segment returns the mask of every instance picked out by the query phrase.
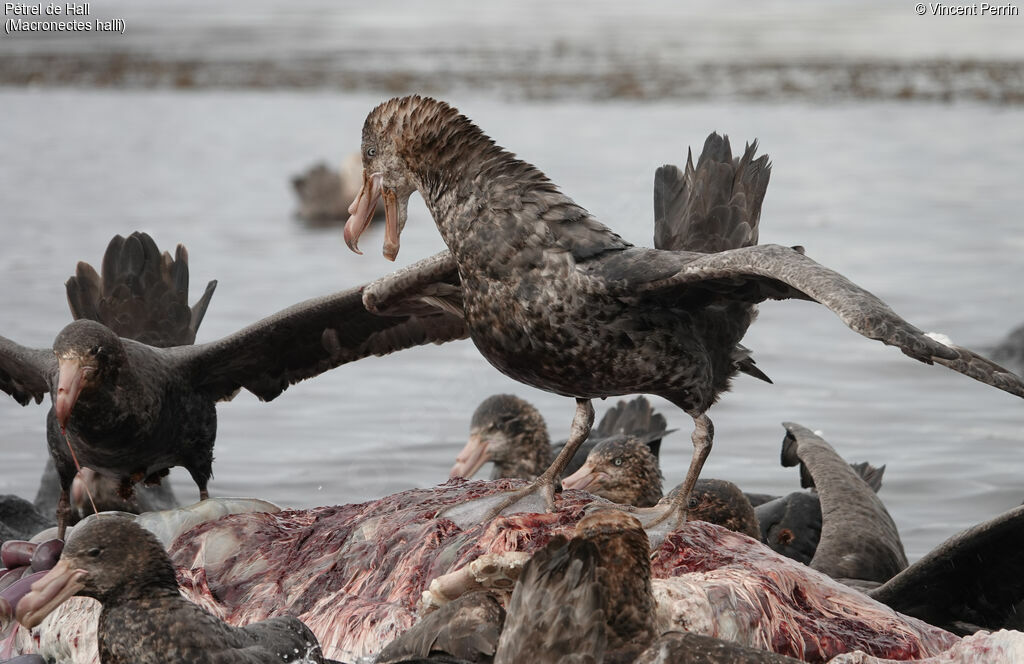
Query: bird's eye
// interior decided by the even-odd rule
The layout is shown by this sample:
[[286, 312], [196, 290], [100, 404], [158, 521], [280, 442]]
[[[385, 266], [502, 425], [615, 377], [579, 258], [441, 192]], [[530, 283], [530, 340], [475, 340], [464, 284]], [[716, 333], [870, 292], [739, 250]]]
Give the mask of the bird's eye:
[[101, 345], [96, 345], [90, 348], [89, 353], [93, 356], [98, 356], [104, 353], [104, 349]]
[[621, 457], [616, 457], [613, 461], [614, 465], [617, 466], [621, 466], [623, 463], [623, 458]]
[[691, 495], [688, 499], [687, 503], [687, 507], [689, 510], [696, 509], [698, 505], [698, 497]]
[[366, 155], [369, 157], [375, 157], [377, 152], [375, 147], [368, 147], [366, 151]]
[[96, 558], [100, 556], [103, 550], [99, 547], [95, 547], [87, 551], [86, 555], [91, 558]]

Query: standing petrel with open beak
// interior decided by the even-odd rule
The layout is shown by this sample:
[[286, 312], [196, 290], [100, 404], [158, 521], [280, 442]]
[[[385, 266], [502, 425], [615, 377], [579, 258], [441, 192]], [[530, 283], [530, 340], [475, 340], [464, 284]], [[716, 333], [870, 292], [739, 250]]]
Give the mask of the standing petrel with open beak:
[[388, 220], [384, 256], [394, 258], [409, 196], [419, 190], [451, 254], [434, 261], [435, 270], [393, 278], [366, 291], [363, 304], [379, 313], [417, 293], [447, 270], [458, 271], [463, 309], [471, 338], [484, 357], [507, 376], [538, 388], [576, 399], [577, 407], [568, 443], [550, 467], [532, 485], [508, 497], [498, 510], [512, 505], [528, 493], [542, 491], [549, 509], [554, 507], [554, 483], [589, 432], [594, 416], [591, 399], [638, 393], [658, 394], [694, 418], [693, 453], [683, 488], [656, 524], [674, 514], [677, 523], [684, 519], [688, 498], [712, 445], [713, 426], [707, 412], [739, 371], [764, 378], [740, 342], [756, 314], [755, 305], [765, 300], [795, 298], [817, 302], [835, 312], [853, 331], [896, 347], [917, 361], [942, 365], [1023, 398], [1024, 383], [1014, 374], [969, 350], [937, 341], [906, 321], [874, 295], [804, 255], [801, 248], [757, 244], [759, 215], [771, 168], [765, 156], [755, 158], [756, 142], [734, 159], [727, 139], [712, 133], [695, 167], [658, 169], [654, 204], [658, 218], [655, 249], [632, 246], [560, 191], [541, 171], [501, 148], [457, 109], [434, 99], [411, 96], [384, 101], [367, 116], [362, 133], [364, 185], [346, 225], [346, 241], [354, 249], [378, 195], [384, 198]]

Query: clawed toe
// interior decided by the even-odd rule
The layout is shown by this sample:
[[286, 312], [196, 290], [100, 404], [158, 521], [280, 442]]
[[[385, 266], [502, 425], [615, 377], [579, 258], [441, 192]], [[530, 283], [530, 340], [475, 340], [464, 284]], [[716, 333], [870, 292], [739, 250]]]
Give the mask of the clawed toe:
[[511, 492], [507, 497], [492, 508], [485, 516], [485, 520], [491, 520], [499, 516], [507, 509], [536, 493], [541, 492], [543, 496], [545, 508], [547, 512], [552, 512], [556, 511], [554, 500], [554, 488], [552, 484], [536, 481], [524, 487]]

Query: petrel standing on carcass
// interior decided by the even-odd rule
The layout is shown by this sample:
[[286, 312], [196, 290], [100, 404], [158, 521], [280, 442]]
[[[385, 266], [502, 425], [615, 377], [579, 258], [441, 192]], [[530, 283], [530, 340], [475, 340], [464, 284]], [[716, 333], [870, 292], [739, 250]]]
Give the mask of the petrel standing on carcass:
[[[212, 475], [213, 447], [216, 431], [216, 402], [230, 398], [243, 387], [265, 401], [274, 399], [292, 384], [348, 362], [419, 345], [465, 338], [465, 321], [449, 312], [413, 304], [397, 315], [378, 315], [365, 309], [362, 302], [363, 285], [327, 296], [304, 301], [212, 343], [162, 348], [156, 337], [147, 343], [123, 337], [104, 324], [85, 318], [72, 322], [57, 335], [52, 350], [28, 348], [0, 336], [0, 388], [24, 406], [49, 392], [54, 405], [47, 417], [48, 445], [60, 477], [61, 491], [57, 511], [59, 534], [62, 538], [70, 512], [68, 494], [78, 465], [117, 478], [128, 491], [132, 482], [157, 479], [173, 466], [185, 466], [198, 486], [201, 500], [208, 497], [207, 484]], [[176, 272], [169, 256], [162, 258], [154, 245], [128, 240], [140, 275], [150, 274], [143, 266], [161, 265], [170, 288], [184, 278], [182, 301], [187, 297], [187, 273]], [[211, 291], [193, 310], [179, 302], [170, 318], [195, 330]], [[73, 310], [86, 312], [97, 298], [89, 287], [74, 289], [83, 299], [71, 302]], [[145, 322], [128, 318], [123, 335]], [[102, 289], [102, 282], [90, 268], [87, 281]], [[446, 294], [443, 284], [437, 288], [440, 298]]]
[[[346, 243], [356, 252], [358, 238], [369, 223], [379, 197], [384, 199], [386, 218], [384, 256], [395, 258], [411, 192], [419, 191], [452, 255], [429, 258], [365, 289], [366, 308], [380, 313], [423, 292], [426, 303], [437, 279], [461, 278], [463, 312], [472, 340], [487, 360], [508, 376], [538, 388], [578, 400], [570, 439], [550, 468], [527, 489], [511, 496], [501, 507], [507, 507], [527, 493], [542, 489], [548, 507], [553, 508], [555, 479], [587, 435], [594, 418], [590, 399], [636, 393], [654, 393], [676, 404], [695, 419], [694, 452], [682, 489], [658, 522], [675, 512], [682, 521], [687, 499], [712, 445], [713, 429], [706, 412], [738, 371], [760, 374], [739, 342], [754, 317], [754, 304], [767, 299], [801, 298], [826, 305], [857, 333], [897, 347], [920, 362], [940, 364], [1024, 398], [1024, 384], [1017, 376], [969, 350], [939, 343], [902, 319], [877, 297], [807, 257], [800, 248], [756, 244], [756, 226], [767, 175], [767, 159], [754, 160], [754, 145], [734, 162], [724, 141], [721, 150], [706, 150], [695, 168], [660, 185], [659, 207], [689, 216], [707, 236], [678, 252], [635, 247], [607, 228], [565, 195], [537, 169], [498, 146], [466, 117], [444, 102], [415, 96], [387, 100], [368, 115], [362, 131], [364, 183], [345, 228]], [[726, 188], [706, 191], [709, 183]], [[713, 135], [708, 146], [722, 141]]]

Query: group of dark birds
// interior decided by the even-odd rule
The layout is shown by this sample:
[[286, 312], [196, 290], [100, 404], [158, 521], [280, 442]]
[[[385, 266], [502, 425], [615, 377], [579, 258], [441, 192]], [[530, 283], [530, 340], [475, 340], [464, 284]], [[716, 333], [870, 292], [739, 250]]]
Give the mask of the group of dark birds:
[[[471, 476], [486, 461], [494, 462], [494, 477], [528, 477], [532, 482], [493, 508], [496, 515], [538, 490], [553, 511], [557, 485], [600, 492], [616, 503], [633, 503], [645, 528], [718, 513], [727, 526], [783, 547], [794, 542], [776, 526], [799, 507], [744, 494], [727, 483], [697, 482], [715, 431], [707, 412], [739, 372], [770, 382], [741, 341], [763, 300], [795, 298], [823, 303], [855, 331], [927, 364], [937, 363], [1023, 398], [1024, 382], [1010, 371], [965, 348], [941, 343], [905, 321], [874, 295], [805, 256], [802, 248], [758, 244], [758, 221], [772, 166], [753, 143], [735, 158], [727, 138], [711, 134], [696, 163], [658, 168], [655, 178], [655, 249], [632, 246], [574, 202], [535, 168], [498, 146], [468, 119], [446, 103], [413, 95], [387, 101], [368, 114], [362, 136], [363, 185], [350, 208], [344, 238], [352, 250], [384, 199], [385, 257], [396, 257], [410, 194], [419, 190], [449, 249], [373, 282], [295, 305], [214, 342], [193, 343], [216, 286], [211, 282], [198, 302], [189, 306], [187, 253], [180, 244], [173, 258], [142, 232], [112, 239], [99, 272], [83, 262], [66, 285], [73, 321], [57, 334], [51, 349], [32, 349], [0, 336], [0, 388], [24, 405], [51, 396], [46, 439], [57, 478], [56, 518], [61, 538], [72, 520], [76, 475], [89, 470], [99, 507], [139, 501], [136, 486], [158, 484], [172, 466], [185, 466], [205, 499], [212, 468], [217, 403], [245, 388], [264, 401], [276, 398], [291, 384], [363, 357], [469, 337], [490, 364], [519, 382], [577, 400], [569, 441], [552, 447], [540, 415], [519, 398], [500, 396], [481, 404], [451, 475]], [[159, 544], [116, 519], [101, 518], [71, 536], [59, 574], [40, 587], [49, 602], [78, 592], [103, 601], [100, 642], [102, 662], [293, 662], [298, 642], [315, 646], [315, 638], [295, 619], [233, 629], [177, 596], [174, 573]], [[793, 442], [783, 460], [828, 474], [815, 476], [821, 544], [798, 542], [807, 563], [835, 577], [883, 584], [908, 565], [895, 531], [853, 543], [833, 532], [821, 513], [855, 504], [877, 517], [880, 472], [802, 455]], [[682, 484], [663, 499], [657, 460], [666, 422], [643, 401], [619, 405], [592, 434], [592, 399], [641, 393], [658, 394], [694, 418], [692, 461]], [[575, 603], [591, 607], [600, 593], [600, 547], [556, 541], [525, 575], [508, 611], [548, 596], [543, 584], [576, 568]], [[145, 657], [121, 642], [148, 640], [147, 629], [187, 638], [156, 620], [124, 625], [149, 607], [175, 612], [202, 644], [218, 643], [217, 656]], [[508, 653], [496, 661], [555, 661], [529, 649], [546, 641], [530, 637], [544, 625], [521, 623], [500, 635]], [[630, 533], [625, 556], [645, 559], [646, 538], [632, 515], [598, 517], [584, 531]], [[613, 633], [605, 633], [601, 651], [639, 653]], [[810, 434], [797, 425], [786, 425], [795, 442]], [[142, 583], [124, 581], [125, 569], [139, 569]], [[117, 643], [105, 641], [103, 631], [118, 631]], [[578, 661], [633, 661], [616, 656]], [[24, 609], [35, 615], [36, 600]]]

